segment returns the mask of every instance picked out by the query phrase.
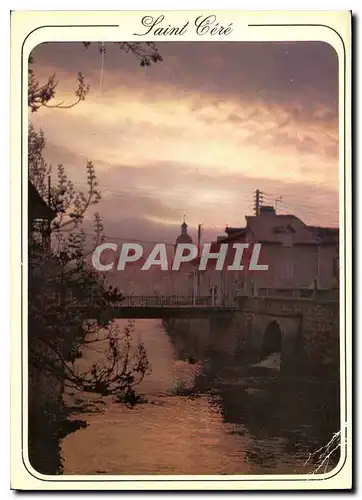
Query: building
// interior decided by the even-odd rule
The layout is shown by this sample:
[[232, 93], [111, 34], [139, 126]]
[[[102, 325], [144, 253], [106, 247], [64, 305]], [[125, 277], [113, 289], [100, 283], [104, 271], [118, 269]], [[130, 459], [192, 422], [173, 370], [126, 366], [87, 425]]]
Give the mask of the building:
[[[272, 206], [262, 206], [258, 215], [246, 216], [246, 225], [242, 227], [227, 227], [225, 231], [226, 235], [218, 237], [217, 241], [212, 244], [212, 251], [217, 252], [221, 243], [227, 243], [229, 247], [224, 269], [217, 272], [212, 264], [207, 269], [200, 277], [200, 294], [209, 293], [215, 286], [220, 298], [232, 298], [237, 294], [273, 293], [277, 292], [290, 294], [294, 291], [317, 289], [322, 290], [337, 290], [339, 285], [339, 229], [309, 226], [293, 214], [277, 214]], [[232, 263], [235, 251], [233, 247], [233, 243], [261, 243], [261, 250], [258, 263], [268, 265], [268, 270], [258, 271], [249, 271], [247, 264], [242, 271], [233, 271], [227, 270], [227, 265]], [[245, 261], [250, 257], [250, 251], [244, 251]]]
[[188, 233], [188, 226], [184, 219], [184, 221], [181, 226], [181, 231], [180, 235], [176, 238], [175, 245], [175, 251], [178, 244], [192, 244], [193, 242], [192, 238]]
[[[169, 283], [168, 292], [172, 295], [187, 296], [191, 296], [194, 292], [195, 270], [194, 262], [185, 262], [180, 265], [179, 271], [170, 271], [167, 276]], [[184, 219], [181, 228], [181, 233], [176, 239], [174, 247], [174, 252], [175, 252], [178, 244], [193, 244], [193, 240], [188, 231], [188, 226]]]
[[[54, 341], [52, 329], [46, 327], [44, 319], [49, 312], [47, 308], [47, 301], [53, 296], [48, 291], [52, 289], [48, 286], [50, 272], [56, 275], [59, 264], [50, 255], [46, 258], [44, 250], [50, 250], [51, 238], [51, 222], [56, 216], [56, 212], [48, 206], [32, 183], [28, 181], [28, 241], [29, 245], [28, 276], [28, 416], [29, 442], [29, 458], [32, 465], [36, 470], [45, 474], [54, 474], [61, 464], [57, 454], [48, 450], [55, 450], [59, 440], [57, 436], [58, 428], [58, 422], [57, 417], [60, 412], [64, 384], [53, 371], [49, 369], [48, 365], [61, 370], [62, 366], [49, 341]], [[39, 312], [38, 305], [42, 304], [43, 310]], [[47, 342], [42, 341], [42, 337], [46, 337]]]
[[[192, 263], [182, 263], [179, 271], [171, 271], [174, 254], [178, 244], [193, 244], [193, 239], [188, 233], [188, 225], [184, 220], [181, 226], [181, 231], [175, 240], [174, 244], [166, 245], [168, 268], [167, 270], [163, 270], [156, 265], [147, 270], [141, 270], [146, 261], [145, 255], [136, 261], [127, 263], [124, 270], [119, 271], [116, 264], [113, 270], [108, 272], [107, 279], [112, 285], [120, 288], [124, 295], [147, 296], [158, 296], [189, 295], [190, 291], [190, 282], [192, 282], [192, 275], [194, 271], [194, 267]], [[118, 262], [119, 254], [115, 256], [113, 251], [104, 251], [102, 258], [102, 263]], [[149, 253], [153, 248], [153, 244], [144, 244], [143, 247], [145, 254]]]
[[36, 242], [49, 249], [50, 248], [51, 222], [56, 216], [56, 212], [49, 207], [32, 183], [28, 180], [28, 242]]

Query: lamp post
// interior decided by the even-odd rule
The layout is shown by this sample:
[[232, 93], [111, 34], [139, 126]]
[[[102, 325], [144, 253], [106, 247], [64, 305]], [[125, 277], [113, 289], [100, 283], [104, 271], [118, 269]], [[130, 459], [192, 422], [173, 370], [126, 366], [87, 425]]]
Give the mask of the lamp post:
[[197, 270], [195, 269], [193, 273], [193, 305], [197, 304], [196, 303], [197, 284]]

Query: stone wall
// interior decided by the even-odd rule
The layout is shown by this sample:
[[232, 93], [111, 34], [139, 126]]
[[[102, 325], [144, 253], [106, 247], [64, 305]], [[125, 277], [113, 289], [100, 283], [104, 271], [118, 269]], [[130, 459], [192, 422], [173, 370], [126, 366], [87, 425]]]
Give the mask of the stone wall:
[[241, 307], [245, 316], [251, 324], [251, 328], [260, 342], [260, 332], [264, 330], [271, 321], [277, 321], [281, 328], [283, 335], [283, 340], [282, 359], [289, 363], [294, 363], [299, 367], [311, 372], [318, 371], [333, 367], [338, 369], [339, 359], [339, 303], [335, 301], [320, 301], [309, 299], [253, 297], [243, 300]]
[[212, 315], [207, 320], [193, 319], [175, 319], [168, 322], [170, 336], [185, 346], [192, 356], [201, 360], [211, 355], [223, 363], [234, 362], [242, 364], [254, 363], [260, 360], [263, 342], [268, 325], [276, 323], [281, 333], [281, 355], [282, 369], [302, 373], [318, 374], [330, 370], [338, 371], [339, 363], [339, 304], [335, 301], [318, 301], [310, 299], [254, 297], [240, 299], [239, 309], [231, 313]]

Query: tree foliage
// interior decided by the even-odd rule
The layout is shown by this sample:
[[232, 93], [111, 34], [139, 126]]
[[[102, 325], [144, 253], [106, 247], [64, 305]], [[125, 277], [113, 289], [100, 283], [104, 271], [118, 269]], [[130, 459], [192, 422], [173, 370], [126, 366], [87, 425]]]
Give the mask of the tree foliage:
[[[81, 227], [86, 212], [92, 204], [98, 204], [100, 197], [94, 167], [89, 161], [86, 166], [88, 190], [87, 194], [77, 190], [69, 179], [62, 164], [57, 166], [57, 181], [50, 191], [50, 204], [58, 213], [52, 224], [52, 247], [48, 253], [37, 241], [30, 242], [29, 251], [29, 338], [30, 360], [37, 368], [51, 373], [63, 381], [65, 385], [81, 390], [108, 394], [127, 395], [135, 402], [135, 394], [132, 388], [140, 382], [149, 368], [146, 353], [141, 343], [134, 348], [131, 343], [133, 326], [129, 324], [122, 332], [115, 323], [112, 301], [122, 301], [122, 296], [115, 288], [109, 288], [104, 277], [95, 271], [88, 260], [93, 248]], [[44, 160], [43, 151], [45, 144], [44, 135], [30, 127], [29, 138], [29, 177], [42, 195], [46, 193], [46, 179], [52, 168]], [[104, 358], [86, 370], [80, 371], [76, 361], [82, 357], [83, 346], [102, 342], [105, 352]], [[96, 244], [103, 239], [103, 229], [100, 217], [97, 212], [94, 217], [94, 237]]]
[[[90, 242], [82, 228], [85, 218], [100, 201], [101, 197], [93, 163], [89, 160], [85, 166], [86, 190], [76, 189], [62, 164], [57, 165], [55, 172], [45, 159], [44, 154], [46, 143], [43, 131], [37, 131], [29, 124], [28, 150], [29, 180], [56, 215], [52, 221], [31, 221], [28, 251], [28, 319], [29, 403], [29, 458], [34, 468], [45, 474], [57, 474], [62, 472], [60, 439], [80, 423], [83, 427], [87, 422], [66, 420], [67, 411], [59, 388], [66, 386], [77, 390], [93, 392], [103, 395], [115, 395], [118, 401], [131, 405], [136, 404], [140, 399], [135, 390], [150, 368], [146, 353], [142, 343], [134, 343], [133, 335], [134, 327], [132, 321], [122, 330], [116, 325], [112, 303], [123, 300], [117, 288], [109, 287], [104, 277], [95, 271], [89, 261], [91, 250], [104, 238], [102, 220], [97, 211], [93, 213], [94, 239]], [[37, 78], [32, 65], [33, 57], [29, 57], [28, 106], [31, 114], [42, 108], [68, 109], [84, 101], [90, 90], [81, 72], [77, 72], [75, 98], [72, 102], [56, 101], [57, 82], [55, 73], [42, 83]], [[155, 45], [151, 43], [118, 43], [121, 49], [134, 55], [142, 67], [162, 60]], [[98, 345], [103, 355], [90, 364], [82, 360], [85, 351]], [[38, 232], [50, 235], [51, 245], [44, 246], [44, 241], [36, 236]], [[105, 45], [100, 43], [100, 50], [104, 57]]]
[[[149, 66], [153, 63], [162, 62], [162, 57], [159, 52], [157, 46], [154, 42], [115, 42], [116, 45], [122, 50], [133, 55], [140, 62], [140, 66], [144, 67]], [[106, 48], [105, 44], [101, 43], [99, 49], [101, 53], [106, 54]], [[91, 45], [91, 42], [82, 42], [86, 49]]]
[[[122, 301], [122, 296], [117, 289], [109, 286], [104, 277], [95, 271], [89, 261], [91, 251], [104, 239], [102, 219], [97, 211], [93, 213], [94, 236], [91, 242], [82, 227], [86, 215], [90, 215], [91, 207], [99, 203], [101, 196], [93, 163], [89, 160], [85, 166], [86, 190], [78, 190], [69, 178], [63, 164], [58, 164], [54, 173], [51, 165], [46, 162], [44, 155], [46, 143], [43, 131], [37, 131], [31, 123], [29, 127], [28, 152], [29, 179], [56, 215], [48, 228], [51, 235], [51, 248], [47, 250], [33, 237], [29, 243], [29, 360], [32, 366], [56, 377], [66, 385], [80, 390], [117, 395], [118, 399], [133, 404], [137, 399], [134, 388], [143, 378], [149, 369], [146, 353], [142, 344], [132, 345], [132, 335], [134, 327], [132, 322], [122, 331], [116, 326], [112, 301]], [[55, 108], [70, 108], [84, 100], [90, 90], [81, 73], [77, 73], [76, 99], [71, 103], [57, 102], [56, 97], [57, 81], [53, 74], [42, 85], [37, 78], [32, 67], [33, 59], [29, 59], [28, 105], [31, 112], [36, 112], [40, 107]], [[163, 60], [154, 43], [133, 43], [119, 42], [120, 49], [132, 54], [139, 60], [141, 67]], [[101, 360], [82, 370], [80, 360], [86, 347], [100, 343], [105, 353]], [[105, 45], [100, 43], [100, 51], [105, 52]], [[83, 46], [88, 47], [89, 43], [85, 42]], [[52, 174], [52, 183], [48, 181]]]
[[[62, 101], [54, 102], [58, 81], [55, 74], [51, 74], [45, 82], [41, 83], [36, 76], [33, 67], [34, 59], [31, 54], [29, 58], [28, 79], [28, 105], [31, 112], [36, 112], [41, 107], [64, 109], [69, 109], [84, 101], [90, 90], [90, 86], [86, 83], [82, 72], [78, 72], [76, 78], [76, 86], [74, 91], [75, 97], [73, 101], [69, 103]], [[155, 43], [153, 42], [114, 42], [119, 48], [125, 52], [133, 55], [139, 62], [142, 67], [149, 66], [154, 63], [161, 62], [162, 58]], [[106, 54], [106, 45], [102, 43], [98, 47], [102, 54]], [[83, 42], [84, 47], [87, 48], [91, 45], [91, 42]]]
[[45, 83], [40, 83], [36, 76], [31, 64], [35, 61], [31, 55], [29, 58], [28, 79], [28, 106], [31, 112], [36, 112], [41, 107], [70, 109], [85, 99], [90, 90], [90, 86], [85, 83], [83, 74], [79, 71], [77, 74], [75, 94], [75, 100], [71, 103], [67, 104], [63, 101], [52, 104], [51, 103], [55, 96], [58, 83], [56, 79], [56, 75], [54, 74], [49, 77]]

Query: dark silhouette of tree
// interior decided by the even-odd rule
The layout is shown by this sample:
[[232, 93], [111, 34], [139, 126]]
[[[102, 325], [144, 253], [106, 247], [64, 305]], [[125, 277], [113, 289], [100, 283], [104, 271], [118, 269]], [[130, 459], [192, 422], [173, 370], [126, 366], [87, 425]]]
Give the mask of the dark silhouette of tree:
[[[144, 67], [149, 66], [153, 63], [162, 62], [162, 57], [159, 52], [157, 46], [154, 42], [114, 42], [119, 48], [127, 53], [131, 54], [139, 60], [140, 66]], [[100, 52], [106, 54], [106, 46], [101, 43], [99, 47]], [[82, 42], [86, 49], [91, 45], [91, 42]]]
[[[67, 103], [63, 101], [57, 102], [53, 102], [58, 84], [55, 74], [49, 76], [46, 82], [40, 83], [36, 76], [32, 66], [34, 59], [31, 54], [29, 58], [28, 81], [28, 105], [31, 111], [35, 112], [41, 107], [64, 109], [69, 109], [84, 101], [90, 90], [90, 86], [86, 84], [82, 73], [78, 71], [76, 79], [75, 98], [73, 102]], [[131, 54], [140, 62], [140, 66], [144, 67], [149, 66], [153, 63], [161, 62], [162, 58], [155, 43], [153, 42], [113, 42], [123, 51]], [[106, 48], [105, 44], [100, 44], [100, 52], [106, 54]], [[84, 47], [87, 48], [91, 45], [91, 42], [83, 42]]]
[[[103, 275], [95, 271], [91, 265], [89, 257], [96, 245], [103, 240], [103, 225], [98, 213], [94, 213], [94, 237], [92, 242], [88, 241], [82, 227], [84, 216], [88, 209], [99, 202], [100, 196], [94, 166], [90, 161], [86, 165], [88, 192], [77, 191], [67, 175], [63, 165], [57, 165], [57, 181], [47, 194], [47, 177], [51, 172], [51, 168], [44, 159], [45, 138], [43, 133], [37, 133], [31, 125], [29, 131], [29, 178], [57, 215], [51, 224], [52, 244], [48, 250], [34, 240], [29, 243], [29, 328], [32, 332], [29, 345], [31, 354], [33, 348], [32, 362], [59, 377], [65, 384], [78, 389], [117, 395], [123, 391], [130, 393], [130, 387], [140, 382], [148, 369], [147, 357], [142, 345], [138, 345], [132, 354], [131, 337], [132, 327], [128, 326], [124, 332], [119, 332], [114, 323], [112, 301], [122, 301], [122, 294], [107, 284]], [[107, 355], [104, 360], [90, 370], [80, 373], [75, 364], [82, 355], [82, 346], [97, 342], [108, 342]], [[43, 356], [39, 344], [46, 346]]]
[[[29, 372], [29, 454], [32, 465], [39, 471], [46, 474], [62, 473], [60, 440], [64, 435], [67, 424], [65, 407], [61, 395], [55, 402], [51, 395], [53, 383], [48, 392], [49, 380], [58, 381], [60, 386], [106, 395], [115, 395], [118, 401], [132, 406], [140, 400], [134, 389], [142, 380], [150, 368], [146, 353], [142, 343], [133, 344], [132, 335], [135, 326], [130, 322], [122, 331], [116, 326], [112, 302], [122, 300], [122, 294], [107, 283], [103, 275], [95, 271], [90, 262], [91, 251], [104, 239], [102, 220], [98, 212], [93, 213], [94, 236], [91, 242], [82, 229], [85, 216], [93, 206], [99, 203], [101, 197], [93, 163], [89, 160], [85, 167], [87, 186], [85, 190], [77, 190], [67, 174], [62, 164], [57, 165], [55, 175], [51, 166], [45, 161], [44, 152], [46, 143], [43, 131], [37, 131], [30, 123], [28, 146], [29, 179], [43, 199], [54, 212], [54, 219], [42, 226], [32, 228], [28, 251], [28, 350]], [[77, 83], [74, 102], [68, 103], [55, 101], [58, 82], [53, 74], [43, 84], [39, 82], [32, 68], [33, 60], [30, 56], [29, 66], [28, 107], [34, 113], [41, 107], [64, 109], [73, 107], [85, 99], [90, 90], [81, 73], [77, 73]], [[140, 62], [140, 66], [147, 66], [162, 59], [153, 43], [118, 43], [121, 49], [134, 55]], [[90, 366], [80, 366], [85, 349], [101, 343], [104, 356]], [[46, 231], [50, 234], [51, 246], [46, 246], [34, 236], [37, 230]], [[41, 390], [45, 387], [43, 402], [39, 403]], [[100, 51], [106, 51], [102, 43]], [[49, 182], [52, 173], [54, 178]]]

